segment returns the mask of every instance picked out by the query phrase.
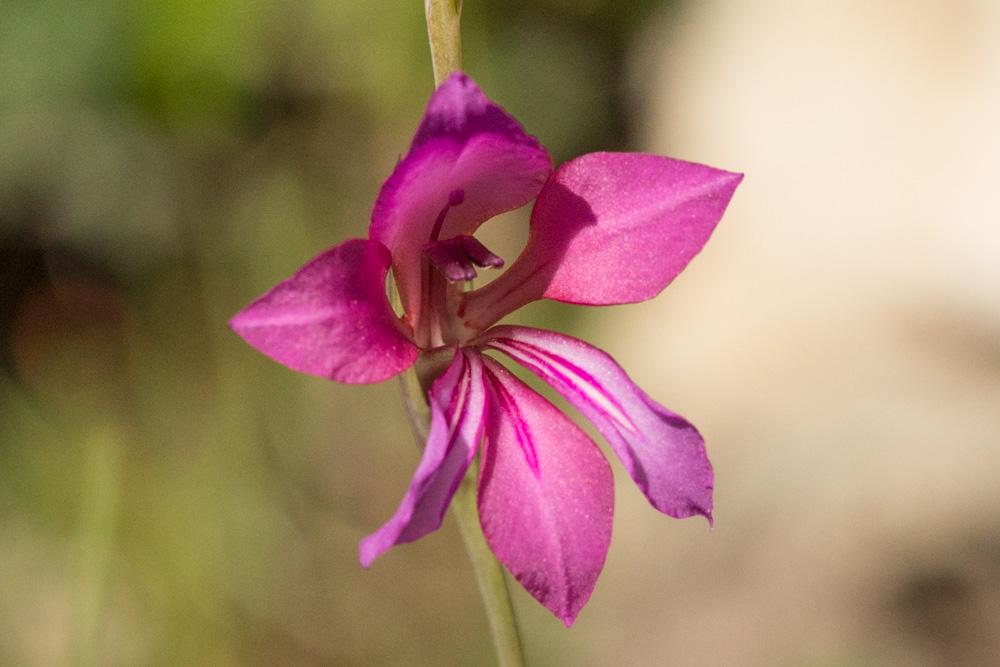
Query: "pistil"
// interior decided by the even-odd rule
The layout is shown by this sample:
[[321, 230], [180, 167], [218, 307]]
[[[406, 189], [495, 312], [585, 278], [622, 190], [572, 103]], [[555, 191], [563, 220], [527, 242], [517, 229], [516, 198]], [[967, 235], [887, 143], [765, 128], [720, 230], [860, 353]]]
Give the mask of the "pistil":
[[464, 202], [465, 194], [464, 190], [460, 189], [455, 189], [449, 195], [449, 199], [436, 218], [430, 237], [431, 242], [437, 241], [443, 226], [444, 221], [448, 213], [451, 208], [460, 205]]

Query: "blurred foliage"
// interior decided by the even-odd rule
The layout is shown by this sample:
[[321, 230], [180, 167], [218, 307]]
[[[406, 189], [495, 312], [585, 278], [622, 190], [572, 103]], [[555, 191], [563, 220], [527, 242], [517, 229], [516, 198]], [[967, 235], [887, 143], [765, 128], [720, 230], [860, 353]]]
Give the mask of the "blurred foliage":
[[[252, 352], [227, 331], [225, 321], [244, 303], [327, 245], [365, 232], [370, 203], [412, 134], [432, 85], [421, 2], [281, 2], [270, 0], [90, 0], [7, 0], [0, 26], [0, 357], [0, 564], [5, 590], [0, 600], [0, 664], [490, 664], [490, 647], [470, 574], [451, 528], [362, 573], [356, 562], [355, 543], [394, 508], [415, 458], [392, 385], [351, 389], [296, 376]], [[630, 33], [658, 3], [554, 0], [483, 3], [465, 2], [466, 69], [549, 147], [557, 161], [590, 150], [623, 147], [630, 139], [621, 96], [622, 61]], [[531, 316], [571, 329], [564, 309], [537, 307]], [[504, 218], [510, 225], [524, 225], [524, 214]]]

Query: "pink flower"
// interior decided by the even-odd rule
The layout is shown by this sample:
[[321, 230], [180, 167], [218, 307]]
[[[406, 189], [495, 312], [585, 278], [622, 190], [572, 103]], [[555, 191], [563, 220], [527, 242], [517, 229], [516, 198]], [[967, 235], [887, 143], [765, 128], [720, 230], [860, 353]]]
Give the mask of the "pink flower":
[[[553, 172], [547, 151], [464, 73], [451, 76], [432, 95], [409, 152], [384, 184], [373, 209], [368, 239], [349, 240], [324, 252], [235, 316], [230, 326], [255, 348], [294, 370], [347, 383], [377, 383], [403, 372], [425, 354], [451, 354], [450, 364], [429, 390], [431, 425], [423, 456], [399, 508], [390, 520], [360, 543], [360, 559], [365, 568], [392, 546], [415, 540], [439, 527], [453, 495], [482, 443], [477, 505], [484, 534], [495, 555], [537, 600], [569, 626], [592, 592], [610, 544], [614, 487], [609, 465], [594, 442], [556, 408], [485, 353], [500, 352], [545, 380], [595, 425], [654, 508], [679, 519], [700, 513], [711, 521], [713, 476], [701, 436], [689, 422], [650, 399], [607, 354], [577, 339], [550, 331], [494, 324], [524, 304], [542, 298], [593, 305], [639, 302], [657, 295], [704, 246], [743, 176], [692, 163], [638, 153], [593, 153], [572, 160]], [[504, 262], [471, 236], [484, 221], [535, 199], [528, 243], [516, 261], [492, 283], [470, 292], [462, 289], [480, 267], [500, 267]], [[385, 279], [391, 265], [405, 314], [397, 318], [386, 298]]]

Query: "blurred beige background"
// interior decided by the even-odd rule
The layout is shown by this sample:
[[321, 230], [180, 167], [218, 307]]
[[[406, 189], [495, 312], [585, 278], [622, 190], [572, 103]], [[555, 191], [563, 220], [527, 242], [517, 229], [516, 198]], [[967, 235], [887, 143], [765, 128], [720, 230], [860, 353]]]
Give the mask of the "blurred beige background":
[[[570, 631], [519, 591], [515, 597], [531, 665], [991, 665], [1000, 653], [1000, 243], [996, 156], [1000, 145], [1000, 4], [985, 1], [899, 3], [513, 1], [502, 5], [465, 1], [466, 69], [561, 160], [592, 150], [644, 150], [746, 172], [731, 209], [704, 252], [657, 300], [627, 307], [588, 309], [538, 303], [512, 319], [581, 336], [611, 352], [654, 398], [690, 418], [705, 434], [717, 474], [716, 527], [667, 519], [648, 507], [618, 465], [614, 543], [595, 594]], [[411, 136], [432, 84], [420, 3], [148, 0], [131, 4], [12, 0], [0, 25], [0, 497], [0, 665], [491, 665], [493, 658], [472, 577], [454, 526], [388, 555], [366, 573], [357, 564], [356, 541], [392, 513], [416, 462], [393, 382], [359, 389], [296, 375], [254, 353], [224, 327], [228, 317], [252, 297], [333, 242], [364, 233], [372, 200]], [[524, 237], [524, 211], [484, 229], [489, 245], [512, 259]]]

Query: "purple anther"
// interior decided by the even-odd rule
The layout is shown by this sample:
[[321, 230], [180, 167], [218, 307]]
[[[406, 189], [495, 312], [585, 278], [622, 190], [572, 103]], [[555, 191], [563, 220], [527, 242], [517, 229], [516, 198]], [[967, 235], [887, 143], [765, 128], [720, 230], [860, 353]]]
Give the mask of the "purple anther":
[[424, 252], [431, 264], [450, 282], [460, 282], [472, 280], [476, 277], [476, 271], [468, 259], [457, 245], [448, 241], [429, 242], [424, 248]]
[[455, 238], [460, 240], [462, 249], [467, 257], [476, 265], [485, 268], [501, 268], [504, 264], [504, 260], [487, 248], [473, 236], [464, 235]]
[[472, 236], [462, 235], [441, 241], [431, 241], [424, 246], [423, 252], [431, 263], [450, 282], [472, 281], [477, 275], [475, 266], [486, 268], [498, 268], [504, 265], [503, 259], [493, 253]]

